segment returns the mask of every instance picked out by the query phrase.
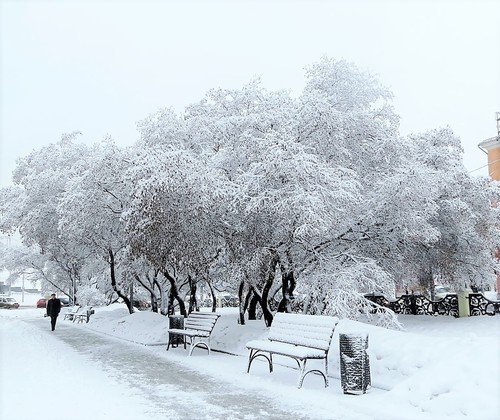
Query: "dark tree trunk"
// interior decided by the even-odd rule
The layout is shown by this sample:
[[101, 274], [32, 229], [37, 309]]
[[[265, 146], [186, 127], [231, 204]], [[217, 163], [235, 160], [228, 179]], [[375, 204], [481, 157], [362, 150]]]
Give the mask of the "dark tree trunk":
[[131, 303], [129, 299], [122, 291], [118, 289], [116, 282], [115, 269], [115, 265], [114, 254], [113, 252], [110, 248], [108, 251], [109, 255], [109, 259], [108, 262], [110, 266], [110, 270], [111, 284], [113, 289], [118, 296], [123, 299], [123, 300], [127, 307], [130, 314], [134, 313], [133, 312], [133, 308]]
[[206, 282], [209, 287], [210, 292], [212, 299], [212, 312], [216, 313], [216, 305], [217, 305], [215, 293], [214, 289], [210, 281], [208, 280], [206, 280]]
[[181, 314], [185, 317], [187, 316], [186, 311], [185, 304], [179, 295], [178, 290], [177, 284], [175, 278], [170, 275], [166, 270], [164, 273], [165, 278], [169, 281], [170, 285], [169, 300], [169, 310], [168, 308], [169, 315], [173, 313], [174, 309], [173, 308], [173, 303], [175, 299], [179, 305], [179, 310]]
[[150, 299], [152, 310], [152, 312], [158, 313], [158, 304], [156, 296], [154, 293], [150, 293]]
[[278, 312], [291, 312], [291, 303], [294, 299], [293, 292], [296, 286], [296, 282], [295, 280], [293, 271], [288, 272], [282, 272], [282, 298], [278, 306]]
[[251, 296], [252, 298], [253, 292], [250, 288], [246, 294], [244, 303], [244, 307], [243, 309], [245, 313], [248, 310], [250, 302]]
[[133, 280], [130, 286], [130, 291], [129, 296], [130, 294], [130, 299], [132, 307], [133, 309], [134, 307], [134, 293]]
[[432, 268], [428, 268], [427, 270], [422, 270], [419, 276], [419, 282], [423, 289], [427, 290], [429, 294], [430, 300], [435, 300], [435, 289]]
[[175, 315], [174, 301], [174, 297], [172, 291], [173, 290], [169, 290], [168, 297], [167, 311], [167, 315]]
[[151, 303], [152, 311], [157, 313], [158, 311], [157, 297], [155, 293], [154, 292], [154, 288], [156, 280], [156, 273], [154, 278], [152, 283], [147, 274], [146, 276], [151, 285], [152, 286], [150, 286], [142, 281], [140, 277], [136, 274], [134, 274], [134, 277], [136, 281], [150, 293], [150, 299]]
[[245, 285], [244, 281], [241, 281], [239, 287], [238, 291], [239, 305], [239, 324], [244, 325], [245, 323], [245, 302], [243, 298], [244, 290], [244, 285]]
[[269, 303], [268, 301], [270, 292], [274, 281], [276, 269], [278, 262], [278, 256], [274, 253], [269, 264], [269, 269], [266, 281], [263, 288], [261, 297], [260, 302], [263, 313], [265, 323], [267, 327], [271, 327], [273, 319], [273, 315], [269, 307]]
[[189, 306], [188, 313], [190, 313], [194, 311], [199, 311], [199, 308], [197, 302], [196, 296], [197, 286], [197, 282], [193, 281], [192, 277], [188, 274], [188, 280], [190, 292], [189, 301]]
[[263, 313], [265, 323], [267, 327], [271, 327], [273, 319], [273, 315], [269, 307], [268, 301], [269, 293], [273, 283], [274, 278], [275, 277], [270, 275], [264, 286], [261, 299], [261, 306]]
[[260, 303], [260, 299], [256, 293], [252, 293], [251, 296], [249, 303], [248, 310], [248, 319], [251, 320], [256, 320], [256, 316], [257, 304]]
[[156, 274], [153, 282], [154, 287], [152, 288], [154, 289], [155, 285], [158, 290], [160, 295], [160, 303], [161, 301], [160, 308], [160, 313], [163, 315], [167, 315], [168, 313], [168, 309], [166, 312], [164, 307], [165, 297], [165, 293], [163, 288], [158, 281]]

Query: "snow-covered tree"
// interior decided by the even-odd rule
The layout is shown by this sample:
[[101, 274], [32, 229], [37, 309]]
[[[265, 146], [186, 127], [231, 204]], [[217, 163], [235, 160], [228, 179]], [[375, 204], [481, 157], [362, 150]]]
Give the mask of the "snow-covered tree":
[[136, 157], [134, 166], [127, 175], [134, 186], [130, 207], [124, 217], [127, 224], [128, 240], [132, 254], [138, 258], [143, 257], [169, 281], [169, 311], [173, 310], [174, 300], [178, 303], [181, 313], [185, 314], [184, 300], [179, 291], [179, 282], [182, 278], [192, 285], [194, 279], [213, 256], [217, 255], [220, 241], [217, 230], [219, 223], [217, 216], [225, 193], [216, 183], [219, 178], [213, 169], [203, 165], [203, 161], [195, 156], [190, 151], [180, 148], [167, 147], [163, 150], [147, 149]]
[[486, 179], [472, 177], [464, 167], [462, 157], [463, 151], [459, 139], [450, 128], [426, 132], [412, 136], [411, 139], [415, 145], [415, 157], [432, 171], [438, 194], [435, 200], [437, 211], [429, 221], [438, 234], [435, 240], [420, 246], [417, 253], [411, 257], [416, 266], [417, 275], [423, 284], [428, 287], [432, 296], [435, 282], [439, 281], [449, 285], [455, 289], [460, 289], [494, 283], [494, 272], [497, 264], [493, 257], [493, 250], [499, 245], [499, 210], [493, 205], [499, 198], [499, 191], [497, 183], [490, 184]]
[[1, 190], [0, 195], [0, 225], [3, 232], [11, 233], [19, 230], [23, 244], [29, 247], [36, 247], [50, 261], [58, 266], [59, 270], [65, 273], [65, 281], [59, 276], [58, 288], [73, 296], [77, 293], [78, 286], [81, 282], [80, 273], [87, 254], [80, 249], [71, 246], [64, 231], [59, 230], [60, 215], [58, 211], [59, 202], [66, 188], [68, 181], [74, 176], [78, 174], [78, 167], [77, 162], [86, 156], [88, 152], [86, 146], [75, 143], [78, 132], [63, 136], [61, 141], [35, 151], [23, 158], [19, 159], [13, 175], [14, 187], [8, 187]]
[[[392, 94], [375, 76], [347, 62], [324, 57], [307, 68], [305, 88], [297, 98], [284, 91], [267, 91], [256, 78], [240, 89], [213, 89], [179, 115], [170, 109], [161, 110], [138, 123], [140, 139], [133, 148], [121, 149], [108, 140], [90, 148], [74, 144], [72, 136], [21, 159], [14, 175], [16, 186], [0, 191], [0, 228], [4, 233], [19, 230], [26, 245], [36, 247], [66, 274], [72, 287], [83, 287], [86, 295], [99, 294], [108, 300], [116, 292], [132, 310], [132, 295], [139, 284], [151, 298], [154, 307], [160, 299], [162, 312], [172, 312], [176, 303], [183, 314], [196, 309], [197, 285], [207, 283], [215, 305], [215, 288], [219, 286], [240, 296], [240, 323], [257, 315], [259, 306], [266, 322], [271, 324], [274, 311], [298, 310], [354, 317], [362, 313], [370, 315], [374, 306], [363, 297], [366, 292], [393, 293], [395, 286], [403, 286], [420, 276], [432, 287], [436, 278], [455, 285], [489, 283], [496, 265], [491, 250], [498, 246], [498, 209], [490, 204], [498, 202], [498, 186], [470, 176], [463, 166], [459, 139], [448, 129], [404, 137], [399, 134], [399, 118], [391, 104]], [[394, 322], [391, 313], [376, 307], [384, 322]], [[98, 274], [103, 263], [109, 268], [108, 282]]]
[[129, 195], [129, 186], [125, 181], [124, 173], [128, 169], [130, 160], [126, 150], [120, 149], [109, 139], [95, 145], [91, 151], [91, 158], [81, 162], [79, 173], [70, 179], [67, 184], [57, 209], [60, 216], [58, 227], [61, 232], [65, 232], [71, 240], [71, 247], [78, 249], [85, 249], [89, 254], [108, 262], [110, 284], [114, 292], [125, 302], [131, 314], [133, 311], [132, 303], [127, 294], [130, 284], [130, 279], [121, 276], [120, 269], [121, 259], [125, 257], [126, 241], [124, 230], [124, 224], [121, 217], [127, 206]]

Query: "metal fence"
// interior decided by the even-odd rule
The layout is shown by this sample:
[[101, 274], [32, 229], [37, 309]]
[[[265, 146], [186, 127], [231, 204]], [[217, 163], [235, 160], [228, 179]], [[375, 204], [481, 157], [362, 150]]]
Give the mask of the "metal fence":
[[[429, 315], [447, 315], [457, 317], [459, 316], [459, 311], [458, 298], [456, 294], [448, 294], [442, 300], [433, 301], [422, 295], [415, 295], [403, 295], [399, 298], [395, 300], [390, 300], [381, 295], [365, 295], [365, 298], [383, 307], [386, 307], [398, 314]], [[468, 293], [469, 314], [472, 316], [487, 315], [492, 316], [496, 314], [500, 314], [500, 301], [494, 301], [490, 300], [480, 293]]]
[[469, 293], [469, 310], [471, 316], [488, 315], [492, 316], [496, 314], [500, 314], [500, 301], [492, 301], [490, 300], [480, 293]]

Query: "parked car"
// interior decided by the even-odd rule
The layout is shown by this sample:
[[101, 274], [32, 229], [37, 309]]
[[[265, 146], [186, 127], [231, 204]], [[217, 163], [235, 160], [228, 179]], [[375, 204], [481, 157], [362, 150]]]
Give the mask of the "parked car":
[[36, 308], [45, 308], [46, 306], [46, 299], [44, 298], [42, 298], [38, 300], [36, 304]]
[[61, 305], [62, 307], [69, 306], [70, 306], [71, 303], [69, 299], [64, 297], [59, 297], [60, 302], [61, 300]]
[[134, 307], [140, 310], [144, 310], [150, 308], [151, 306], [151, 304], [146, 301], [140, 300], [133, 300], [132, 303], [133, 307]]
[[[71, 301], [71, 300], [65, 297], [58, 297], [59, 301], [60, 300], [62, 308], [63, 307], [70, 306], [72, 302]], [[45, 308], [47, 303], [47, 299], [45, 298], [41, 298], [37, 301], [36, 306], [38, 308]]]
[[11, 309], [18, 309], [20, 305], [19, 304], [14, 298], [6, 296], [1, 296], [0, 299], [0, 308]]
[[444, 298], [445, 296], [449, 294], [453, 294], [453, 292], [451, 292], [449, 287], [444, 286], [440, 285], [436, 285], [434, 291], [434, 295], [436, 300], [440, 300]]

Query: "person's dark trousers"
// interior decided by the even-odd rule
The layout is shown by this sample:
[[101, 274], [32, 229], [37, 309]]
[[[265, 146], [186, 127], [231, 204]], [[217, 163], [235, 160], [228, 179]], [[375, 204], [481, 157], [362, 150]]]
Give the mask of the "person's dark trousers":
[[52, 316], [50, 317], [51, 319], [51, 323], [52, 331], [56, 330], [55, 329], [55, 327], [57, 319], [57, 314], [56, 316]]

